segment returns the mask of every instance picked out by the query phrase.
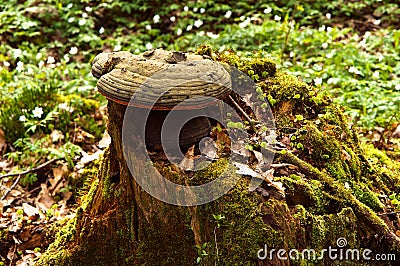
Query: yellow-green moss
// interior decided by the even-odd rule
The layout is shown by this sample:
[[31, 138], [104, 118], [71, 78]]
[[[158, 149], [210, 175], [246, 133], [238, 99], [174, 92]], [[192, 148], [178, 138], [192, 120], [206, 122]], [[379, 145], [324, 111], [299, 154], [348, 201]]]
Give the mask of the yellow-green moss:
[[98, 101], [91, 99], [84, 98], [79, 95], [75, 94], [70, 94], [68, 95], [57, 95], [57, 101], [60, 103], [68, 103], [69, 106], [77, 107], [81, 108], [78, 111], [83, 113], [87, 113], [94, 110], [99, 108], [100, 104]]

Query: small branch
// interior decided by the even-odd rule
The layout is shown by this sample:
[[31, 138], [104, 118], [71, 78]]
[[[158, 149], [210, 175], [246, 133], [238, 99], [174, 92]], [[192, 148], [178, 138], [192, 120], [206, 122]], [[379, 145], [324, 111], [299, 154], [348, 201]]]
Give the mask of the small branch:
[[59, 160], [61, 160], [65, 158], [63, 157], [59, 158], [56, 158], [42, 164], [34, 168], [29, 169], [25, 171], [19, 173], [15, 173], [7, 174], [0, 176], [0, 179], [2, 179], [6, 177], [16, 176], [20, 175], [24, 175], [28, 173], [34, 172], [43, 168]]
[[251, 125], [253, 130], [255, 131], [253, 132], [257, 132], [256, 128], [254, 126], [254, 122], [247, 114], [239, 105], [232, 97], [231, 95], [227, 95], [229, 96], [227, 97], [229, 100], [235, 107], [245, 118], [250, 124]]
[[7, 177], [14, 176], [18, 176], [16, 180], [13, 183], [10, 188], [8, 188], [6, 192], [1, 198], [1, 200], [4, 200], [8, 195], [15, 187], [19, 182], [22, 176], [29, 173], [34, 172], [43, 168], [59, 160], [61, 160], [65, 158], [63, 157], [59, 158], [56, 158], [42, 164], [34, 168], [29, 169], [25, 171], [18, 173], [7, 174], [2, 176], [0, 176], [0, 179]]
[[219, 262], [219, 254], [217, 242], [216, 228], [217, 228], [215, 225], [214, 230], [214, 237], [216, 252], [217, 261], [215, 263], [215, 265], [217, 265], [216, 263]]
[[14, 181], [10, 188], [8, 188], [6, 192], [1, 198], [1, 200], [4, 200], [12, 190], [12, 189], [16, 188], [15, 187], [18, 183], [21, 177], [21, 175], [18, 175], [17, 179]]
[[390, 215], [400, 214], [400, 211], [395, 211], [397, 212], [392, 212], [380, 213], [376, 214], [379, 216]]

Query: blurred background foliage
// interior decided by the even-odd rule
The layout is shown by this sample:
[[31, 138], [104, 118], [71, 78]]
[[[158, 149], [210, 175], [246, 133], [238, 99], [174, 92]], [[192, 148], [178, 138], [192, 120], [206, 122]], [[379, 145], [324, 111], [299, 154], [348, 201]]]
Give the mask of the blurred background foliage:
[[[274, 59], [280, 68], [332, 94], [337, 102], [345, 106], [350, 118], [349, 122], [365, 133], [377, 129], [384, 130], [393, 126], [399, 121], [400, 95], [400, 34], [399, 27], [400, 8], [396, 0], [330, 1], [214, 1], [210, 0], [181, 2], [172, 0], [132, 1], [79, 1], [35, 0], [23, 1], [11, 0], [0, 2], [0, 126], [7, 141], [21, 152], [20, 144], [30, 137], [32, 143], [40, 139], [45, 150], [50, 146], [65, 147], [67, 154], [72, 145], [78, 144], [79, 134], [89, 134], [91, 142], [99, 141], [105, 129], [104, 117], [98, 114], [107, 101], [95, 91], [96, 80], [90, 75], [90, 62], [99, 52], [126, 50], [137, 53], [153, 48], [193, 51], [201, 44], [211, 45], [215, 50], [221, 52], [227, 49], [233, 49], [243, 56], [257, 55]], [[36, 156], [39, 147], [28, 149], [30, 156]], [[22, 156], [13, 152], [10, 156], [17, 160]], [[57, 140], [50, 138], [55, 131], [59, 134]], [[54, 154], [48, 151], [43, 154]], [[50, 140], [46, 143], [46, 135]]]

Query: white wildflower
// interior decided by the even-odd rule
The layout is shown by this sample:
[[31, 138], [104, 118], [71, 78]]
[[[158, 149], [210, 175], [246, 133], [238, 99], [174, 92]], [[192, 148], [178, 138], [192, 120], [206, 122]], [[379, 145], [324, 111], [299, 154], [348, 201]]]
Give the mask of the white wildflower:
[[151, 43], [147, 43], [145, 46], [147, 50], [149, 50], [153, 48], [153, 45]]
[[55, 63], [55, 58], [52, 56], [48, 56], [46, 63], [48, 64], [52, 64]]
[[384, 56], [381, 54], [379, 54], [378, 59], [379, 61], [383, 61], [384, 60]]
[[363, 40], [359, 42], [359, 43], [362, 48], [366, 48], [367, 47], [366, 43], [366, 39], [363, 39]]
[[74, 47], [71, 47], [69, 51], [69, 54], [74, 55], [76, 55], [78, 51], [78, 49], [75, 45]]
[[337, 84], [338, 80], [337, 78], [329, 78], [327, 81], [328, 84]]
[[192, 30], [193, 26], [194, 25], [188, 25], [186, 29], [186, 31], [188, 31]]
[[263, 12], [266, 14], [268, 14], [272, 12], [272, 8], [271, 7], [267, 7], [266, 10], [265, 8]]
[[313, 69], [316, 71], [322, 71], [322, 69], [323, 69], [321, 65], [317, 64], [314, 64]]
[[92, 11], [92, 7], [88, 6], [86, 6], [85, 9], [86, 12], [91, 12]]
[[16, 70], [20, 72], [24, 70], [24, 63], [20, 61], [17, 62]]
[[61, 103], [58, 105], [60, 109], [65, 110], [68, 108], [68, 104], [65, 102], [66, 103]]
[[350, 189], [350, 186], [348, 182], [345, 182], [344, 187], [346, 189]]
[[19, 121], [24, 122], [28, 120], [26, 118], [25, 115], [22, 115], [19, 117]]
[[379, 25], [381, 22], [381, 20], [377, 19], [379, 20], [374, 20], [373, 24], [375, 25]]
[[157, 13], [153, 18], [154, 23], [159, 23], [160, 19], [160, 17]]
[[232, 13], [232, 12], [233, 11], [229, 10], [225, 13], [224, 17], [225, 15], [225, 18], [229, 19], [231, 17]]
[[321, 47], [324, 49], [328, 48], [328, 43], [324, 43], [326, 42], [322, 43]]
[[117, 44], [115, 45], [113, 50], [116, 51], [120, 51], [122, 47], [121, 46], [120, 44]]
[[211, 38], [214, 39], [215, 39], [219, 37], [219, 34], [215, 34], [211, 32], [207, 32], [206, 35]]
[[326, 30], [329, 34], [333, 29], [333, 28], [328, 26], [326, 29]]
[[194, 22], [194, 26], [197, 28], [198, 28], [203, 25], [203, 21], [201, 20], [197, 20]]
[[289, 55], [289, 57], [293, 58], [295, 55], [295, 54], [292, 50]]
[[73, 7], [73, 3], [69, 3], [67, 6], [67, 9], [71, 9]]
[[74, 22], [75, 20], [75, 18], [73, 17], [69, 17], [71, 18], [68, 18], [67, 22], [70, 23]]
[[27, 70], [27, 74], [30, 75], [34, 74], [34, 71], [32, 67], [28, 67]]
[[396, 84], [395, 86], [395, 90], [400, 90], [400, 84]]
[[317, 84], [317, 86], [321, 85], [323, 80], [321, 79], [323, 78], [318, 77], [313, 80], [316, 86]]
[[171, 22], [175, 22], [176, 18], [175, 16], [171, 16], [170, 19]]
[[36, 58], [36, 60], [40, 60], [42, 58], [42, 54], [41, 53], [37, 53]]
[[43, 67], [44, 63], [44, 61], [42, 60], [38, 63], [38, 67], [41, 68]]
[[335, 54], [335, 50], [332, 50], [330, 53], [326, 54], [327, 59], [328, 58], [332, 58]]
[[201, 8], [200, 11], [201, 14], [205, 13], [205, 9], [203, 8]]
[[373, 78], [377, 79], [381, 76], [380, 75], [379, 71], [374, 71], [373, 75], [372, 76]]
[[3, 64], [5, 67], [9, 67], [10, 65], [10, 63], [6, 61], [4, 61]]
[[248, 17], [247, 19], [246, 17], [246, 20], [240, 23], [239, 24], [240, 27], [243, 28], [247, 27], [250, 23], [251, 21], [252, 20]]
[[331, 13], [326, 13], [326, 15], [325, 15], [328, 20], [332, 19], [331, 18]]
[[274, 18], [275, 21], [280, 21], [281, 19], [281, 17], [277, 15], [275, 15]]
[[182, 29], [178, 28], [178, 29], [176, 33], [179, 37], [182, 33]]
[[185, 12], [188, 12], [189, 11], [189, 7], [187, 6], [185, 6], [184, 9]]
[[199, 36], [204, 36], [205, 34], [205, 32], [203, 31], [201, 31], [197, 33]]
[[78, 25], [83, 26], [86, 24], [86, 19], [83, 18], [79, 20]]
[[83, 18], [88, 18], [88, 14], [85, 12], [83, 12], [82, 15]]
[[146, 30], [151, 30], [152, 29], [151, 25], [147, 25], [145, 26]]
[[21, 56], [22, 54], [22, 50], [20, 49], [17, 49], [13, 50], [14, 59], [15, 58], [17, 58]]
[[34, 117], [41, 118], [41, 117], [43, 113], [43, 109], [40, 107], [35, 107], [35, 108], [32, 112]]
[[319, 27], [318, 30], [318, 31], [322, 31], [320, 32], [325, 31], [326, 27], [327, 26], [323, 25]]
[[362, 75], [362, 72], [355, 67], [353, 66], [351, 66], [348, 71], [351, 73], [357, 74], [358, 75]]
[[193, 12], [197, 12], [198, 10], [197, 6], [196, 8], [195, 6], [193, 9]]
[[61, 103], [58, 105], [61, 110], [64, 110], [71, 113], [74, 111], [74, 108], [70, 106], [69, 106], [67, 102], [63, 102], [65, 103]]
[[65, 54], [63, 57], [66, 63], [67, 61], [67, 64], [70, 60], [70, 58], [68, 54]]
[[99, 34], [103, 34], [105, 31], [104, 27], [101, 27], [99, 30]]

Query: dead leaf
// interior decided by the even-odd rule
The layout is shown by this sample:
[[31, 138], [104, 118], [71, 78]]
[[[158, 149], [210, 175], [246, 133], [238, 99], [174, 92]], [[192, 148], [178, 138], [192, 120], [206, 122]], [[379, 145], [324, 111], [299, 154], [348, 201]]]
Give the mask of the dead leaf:
[[105, 131], [102, 138], [99, 142], [97, 146], [102, 149], [107, 148], [111, 142], [111, 138], [108, 132], [106, 131]]
[[77, 143], [92, 143], [93, 139], [95, 139], [95, 137], [91, 134], [79, 128], [79, 129], [76, 130], [75, 141]]
[[45, 211], [51, 207], [54, 203], [54, 201], [52, 197], [50, 195], [49, 190], [46, 185], [47, 184], [41, 184], [42, 191], [41, 189], [41, 191], [37, 197], [35, 203], [38, 208]]
[[58, 142], [64, 139], [64, 135], [61, 131], [57, 130], [53, 130], [50, 135], [51, 138], [53, 143]]
[[78, 169], [82, 169], [85, 165], [95, 160], [98, 160], [100, 156], [103, 152], [102, 150], [99, 150], [92, 154], [89, 154], [83, 151], [81, 152], [83, 156], [82, 156], [80, 160], [76, 165], [75, 167]]
[[26, 203], [22, 203], [22, 207], [24, 211], [25, 214], [29, 217], [35, 216], [39, 214], [39, 210], [37, 208], [30, 205]]
[[392, 138], [400, 138], [400, 123], [395, 130], [392, 135]]
[[351, 160], [351, 156], [348, 152], [343, 149], [341, 153], [341, 159], [344, 161], [349, 161]]
[[210, 136], [215, 138], [216, 140], [216, 144], [219, 149], [222, 149], [226, 147], [230, 147], [231, 143], [230, 137], [229, 136], [226, 132], [226, 130], [221, 130], [219, 129], [223, 128], [221, 124], [217, 123], [217, 125], [213, 131], [212, 131]]
[[265, 181], [270, 184], [274, 183], [273, 182], [274, 176], [273, 177], [274, 169], [273, 170], [272, 168], [262, 173], [261, 175], [264, 181]]
[[250, 156], [250, 152], [245, 147], [245, 145], [243, 140], [239, 140], [241, 141], [234, 142], [231, 147], [231, 150], [233, 154], [232, 157], [233, 160], [238, 161], [248, 161], [248, 159]]
[[181, 162], [179, 163], [179, 167], [184, 170], [193, 170], [194, 168], [194, 147], [195, 147], [194, 145], [190, 147], [185, 155], [185, 156]]
[[238, 169], [236, 171], [237, 174], [243, 175], [247, 175], [253, 177], [260, 177], [260, 174], [256, 172], [248, 166], [248, 165], [236, 162], [233, 162], [234, 166], [236, 166]]
[[216, 142], [212, 139], [211, 138], [207, 138], [204, 142], [200, 142], [200, 150], [203, 155], [207, 158], [211, 160], [216, 160], [218, 159], [217, 148]]
[[54, 178], [50, 179], [51, 186], [49, 189], [50, 192], [53, 197], [58, 192], [60, 188], [60, 183], [62, 188], [63, 187], [65, 186], [62, 183], [62, 181], [67, 174], [69, 173], [67, 165], [61, 165], [56, 168], [53, 168], [53, 172]]

